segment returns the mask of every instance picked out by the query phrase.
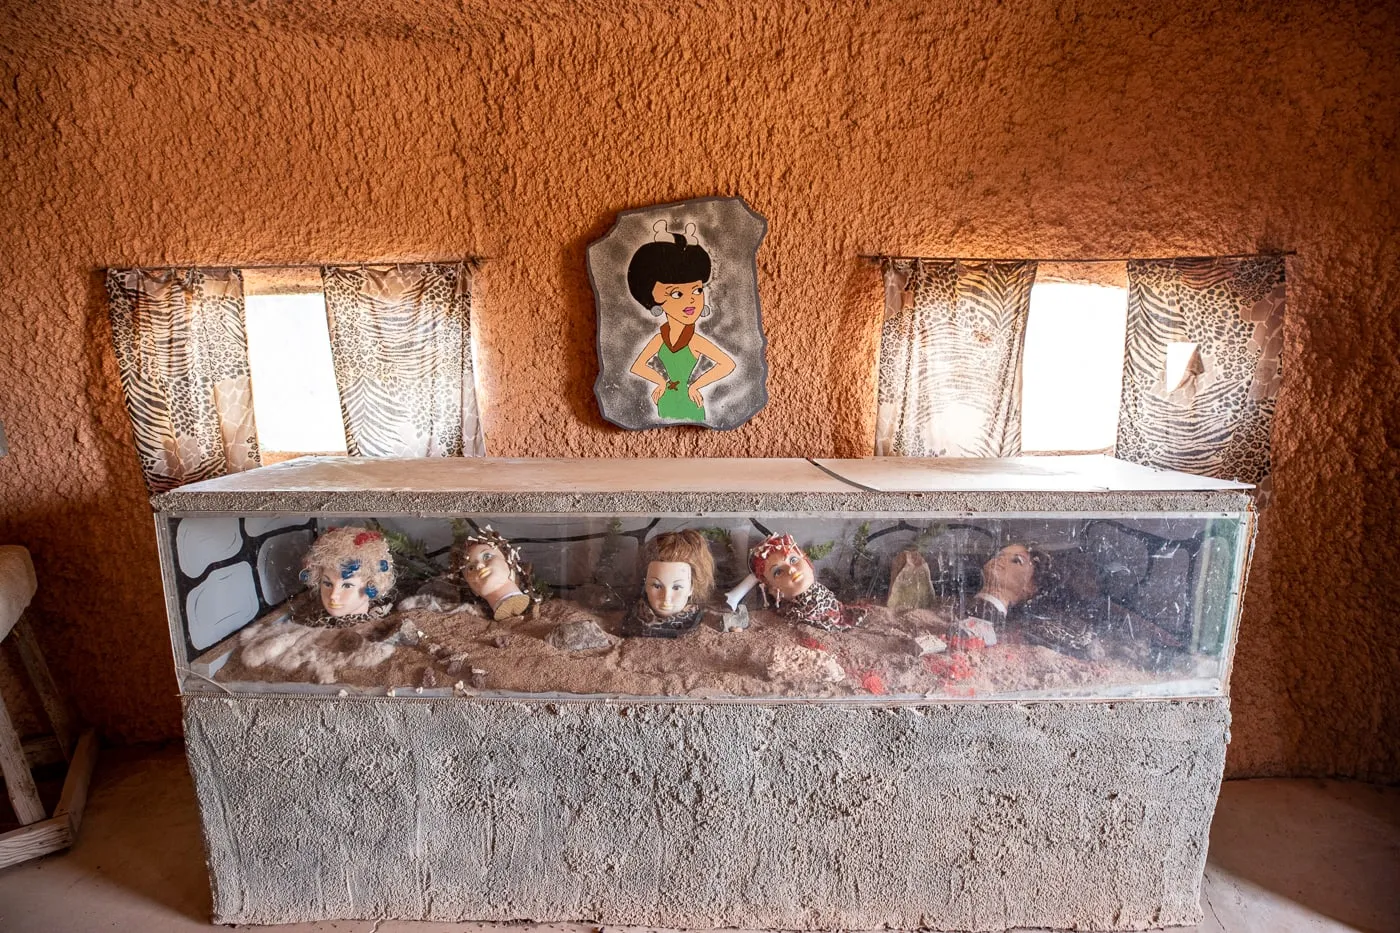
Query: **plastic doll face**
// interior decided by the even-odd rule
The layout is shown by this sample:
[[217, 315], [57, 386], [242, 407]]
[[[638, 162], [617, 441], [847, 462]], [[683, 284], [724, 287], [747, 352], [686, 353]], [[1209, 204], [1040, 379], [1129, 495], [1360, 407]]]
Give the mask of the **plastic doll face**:
[[768, 560], [764, 569], [764, 582], [770, 593], [789, 598], [797, 596], [809, 589], [816, 579], [811, 564], [801, 552], [790, 550], [779, 554], [775, 554]]
[[668, 617], [682, 612], [689, 604], [693, 591], [691, 565], [685, 562], [652, 561], [648, 564], [644, 586], [647, 600], [652, 610], [659, 616]]
[[477, 544], [467, 548], [463, 570], [464, 577], [473, 589], [481, 589], [511, 579], [511, 572], [503, 554], [497, 546], [489, 544]]
[[699, 281], [679, 284], [655, 283], [652, 292], [655, 303], [661, 307], [667, 317], [683, 326], [696, 323], [704, 310], [705, 302], [704, 283]]
[[1003, 548], [983, 566], [983, 590], [996, 595], [1005, 600], [1008, 605], [1015, 605], [1035, 595], [1036, 589], [1034, 581], [1035, 569], [1031, 553], [1024, 545], [1012, 544]]
[[333, 618], [366, 613], [370, 610], [370, 598], [366, 592], [366, 584], [363, 574], [357, 573], [343, 580], [339, 575], [323, 570], [319, 572], [318, 587], [323, 608]]

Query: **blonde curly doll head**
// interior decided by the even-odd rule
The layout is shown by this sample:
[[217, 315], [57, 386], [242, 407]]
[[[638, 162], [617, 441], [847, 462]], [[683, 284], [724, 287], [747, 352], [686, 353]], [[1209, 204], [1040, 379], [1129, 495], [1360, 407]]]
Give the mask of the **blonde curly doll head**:
[[363, 527], [336, 527], [328, 530], [319, 536], [304, 557], [300, 580], [318, 593], [323, 607], [333, 618], [367, 613], [376, 601], [388, 595], [395, 581], [392, 557], [383, 535]]

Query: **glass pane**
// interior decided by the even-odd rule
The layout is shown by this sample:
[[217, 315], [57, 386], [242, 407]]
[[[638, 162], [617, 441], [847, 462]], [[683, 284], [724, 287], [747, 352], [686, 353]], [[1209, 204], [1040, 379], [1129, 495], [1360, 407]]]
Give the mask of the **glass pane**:
[[855, 699], [1192, 696], [1220, 694], [1237, 601], [1243, 516], [1236, 514], [959, 515], [920, 513], [723, 515], [468, 515], [418, 516], [208, 515], [170, 518], [170, 564], [186, 631], [187, 689], [266, 690], [269, 683], [298, 691], [364, 691], [376, 693]]

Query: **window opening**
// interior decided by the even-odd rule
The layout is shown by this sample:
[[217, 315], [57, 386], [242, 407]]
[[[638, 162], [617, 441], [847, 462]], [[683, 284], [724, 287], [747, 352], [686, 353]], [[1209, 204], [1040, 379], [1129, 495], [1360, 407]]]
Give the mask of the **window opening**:
[[345, 455], [346, 441], [332, 359], [325, 301], [317, 268], [245, 272], [245, 311], [248, 348], [258, 439], [264, 465], [310, 454]]
[[1117, 431], [1126, 333], [1127, 289], [1120, 285], [1037, 280], [1032, 288], [1023, 357], [1022, 407], [1022, 450], [1024, 454], [1113, 453]]

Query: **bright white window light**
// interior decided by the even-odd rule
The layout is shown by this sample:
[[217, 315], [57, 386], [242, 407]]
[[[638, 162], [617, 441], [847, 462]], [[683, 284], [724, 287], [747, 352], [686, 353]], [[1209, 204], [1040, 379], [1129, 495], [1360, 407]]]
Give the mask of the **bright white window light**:
[[1109, 452], [1115, 443], [1121, 393], [1126, 326], [1127, 290], [1117, 286], [1049, 282], [1033, 284], [1023, 359], [1022, 448], [1024, 453]]
[[1198, 349], [1198, 344], [1194, 342], [1175, 342], [1167, 344], [1164, 386], [1169, 393], [1185, 387], [1193, 377], [1202, 373], [1204, 369]]
[[345, 454], [346, 443], [331, 355], [324, 295], [317, 293], [245, 295], [245, 314], [257, 433], [265, 464], [304, 454]]

